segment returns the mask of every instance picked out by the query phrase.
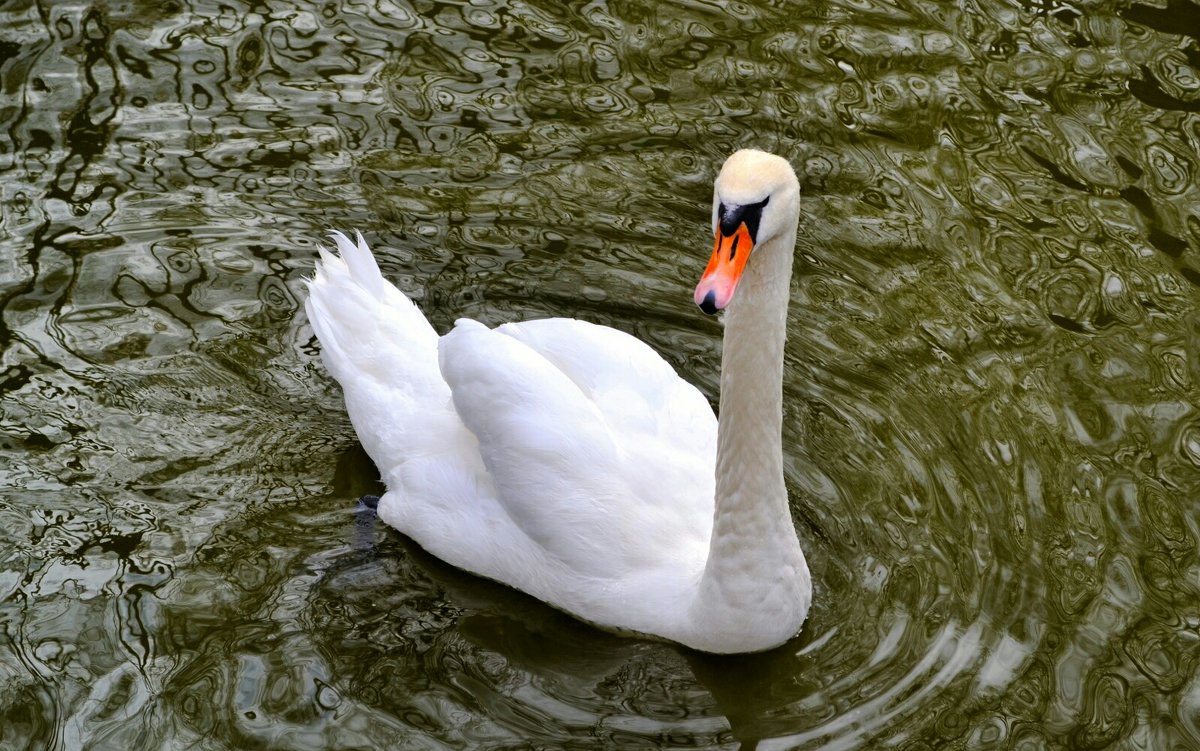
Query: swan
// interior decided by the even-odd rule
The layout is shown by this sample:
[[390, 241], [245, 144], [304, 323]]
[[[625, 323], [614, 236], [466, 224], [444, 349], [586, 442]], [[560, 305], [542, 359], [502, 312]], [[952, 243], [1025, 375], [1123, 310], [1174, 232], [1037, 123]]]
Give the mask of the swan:
[[715, 247], [693, 297], [705, 314], [726, 310], [718, 422], [705, 397], [646, 344], [618, 330], [574, 319], [555, 318], [503, 324], [493, 329], [464, 318], [440, 338], [413, 301], [385, 280], [360, 233], [355, 241], [334, 232], [338, 256], [322, 248], [305, 306], [327, 369], [341, 385], [354, 429], [388, 487], [378, 504], [379, 517], [446, 563], [504, 583], [602, 628], [658, 637], [710, 653], [754, 652], [776, 647], [799, 632], [813, 596], [809, 571], [789, 511], [782, 459], [782, 373], [792, 261], [799, 216], [799, 182], [785, 158], [743, 149], [726, 159], [715, 182], [712, 215]]

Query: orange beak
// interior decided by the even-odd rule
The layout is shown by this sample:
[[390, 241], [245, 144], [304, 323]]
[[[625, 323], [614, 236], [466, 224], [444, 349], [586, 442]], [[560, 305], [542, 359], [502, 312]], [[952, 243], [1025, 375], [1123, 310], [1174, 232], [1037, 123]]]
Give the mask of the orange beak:
[[695, 290], [694, 299], [697, 305], [707, 314], [711, 315], [725, 308], [731, 301], [753, 247], [754, 242], [745, 222], [738, 224], [737, 229], [730, 235], [724, 235], [719, 225], [716, 233], [714, 250], [707, 266]]

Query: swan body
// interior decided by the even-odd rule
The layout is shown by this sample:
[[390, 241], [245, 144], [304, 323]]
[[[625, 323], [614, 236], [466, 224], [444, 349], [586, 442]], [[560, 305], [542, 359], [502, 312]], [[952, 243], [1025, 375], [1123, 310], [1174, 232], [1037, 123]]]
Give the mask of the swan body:
[[700, 650], [721, 653], [759, 651], [779, 645], [799, 631], [812, 599], [809, 572], [788, 511], [781, 450], [782, 365], [791, 264], [799, 211], [799, 183], [785, 159], [746, 149], [728, 158], [714, 186], [713, 224], [717, 247], [696, 292], [696, 302], [709, 314], [727, 307], [720, 425], [705, 398], [645, 343], [614, 329], [564, 317], [505, 324], [493, 329], [464, 318], [440, 338], [413, 302], [384, 279], [366, 243], [335, 233], [338, 255], [322, 250], [306, 307], [328, 370], [342, 385], [351, 422], [388, 487], [378, 506], [380, 518], [453, 566], [503, 582], [601, 627], [659, 636]]

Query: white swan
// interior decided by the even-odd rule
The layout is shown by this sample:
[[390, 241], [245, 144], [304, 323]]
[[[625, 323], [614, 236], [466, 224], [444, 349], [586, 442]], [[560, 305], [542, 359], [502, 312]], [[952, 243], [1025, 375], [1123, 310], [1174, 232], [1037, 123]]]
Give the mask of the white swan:
[[341, 258], [322, 250], [306, 307], [327, 367], [343, 387], [348, 411], [362, 444], [379, 468], [388, 489], [378, 505], [379, 517], [440, 558], [468, 571], [503, 582], [598, 626], [663, 637], [705, 652], [756, 652], [779, 645], [798, 632], [812, 601], [810, 575], [790, 515], [784, 481], [781, 440], [782, 373], [791, 266], [799, 213], [799, 183], [787, 160], [762, 152], [743, 149], [727, 159], [714, 185], [714, 252], [694, 295], [707, 314], [728, 307], [722, 364], [719, 426], [706, 399], [647, 345], [618, 330], [572, 319], [549, 319], [505, 324], [494, 329], [464, 318], [440, 339], [414, 303], [384, 279], [365, 243], [334, 234]]

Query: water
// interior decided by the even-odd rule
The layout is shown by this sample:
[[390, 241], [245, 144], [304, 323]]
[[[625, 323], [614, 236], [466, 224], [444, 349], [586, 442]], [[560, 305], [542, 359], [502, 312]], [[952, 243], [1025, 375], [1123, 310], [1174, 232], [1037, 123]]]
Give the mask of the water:
[[[1194, 748], [1200, 745], [1200, 187], [1200, 15], [1191, 4], [939, 2], [525, 3], [37, 3], [13, 1], [0, 8], [0, 310], [0, 474], [0, 749], [668, 747], [848, 748]], [[815, 606], [801, 636], [771, 654], [723, 658], [598, 632], [521, 595], [449, 569], [374, 521], [355, 499], [377, 489], [301, 311], [316, 242], [329, 227], [363, 228], [389, 275], [416, 296], [438, 328], [465, 314], [488, 322], [561, 314], [611, 324], [646, 339], [707, 394], [715, 395], [721, 326], [697, 313], [689, 295], [707, 256], [710, 183], [724, 155], [745, 144], [777, 151], [798, 167], [804, 194], [785, 383], [788, 479], [795, 521], [815, 574]]]

